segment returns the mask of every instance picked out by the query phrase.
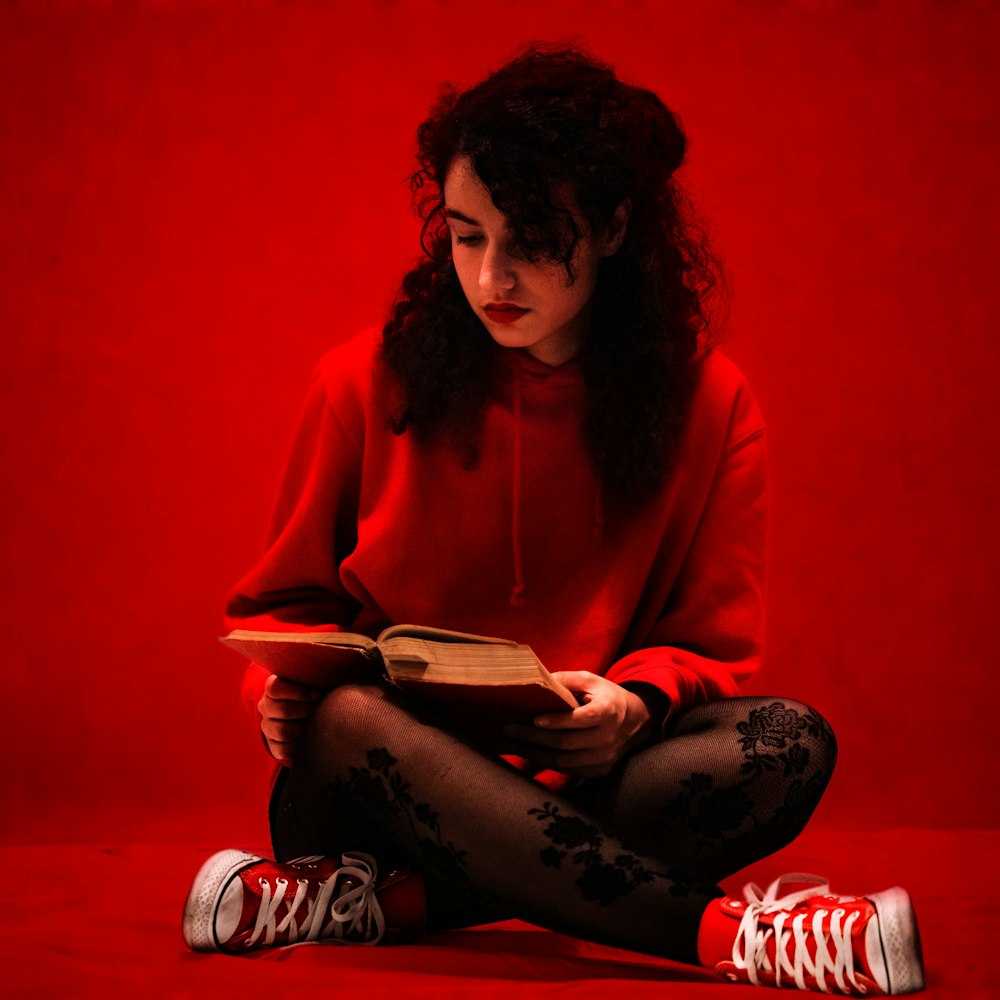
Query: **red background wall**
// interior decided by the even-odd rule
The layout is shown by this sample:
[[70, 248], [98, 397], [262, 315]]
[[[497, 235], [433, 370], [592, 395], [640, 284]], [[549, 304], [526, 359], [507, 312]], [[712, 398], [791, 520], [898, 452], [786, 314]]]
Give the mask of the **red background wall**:
[[769, 664], [752, 688], [809, 699], [828, 714], [841, 736], [841, 766], [816, 822], [842, 827], [995, 825], [999, 816], [988, 776], [996, 759], [997, 435], [996, 4], [911, 2], [855, 3], [429, 2], [5, 4], [0, 8], [0, 438], [4, 463], [2, 599], [6, 842], [187, 840], [248, 842], [263, 836], [263, 760], [235, 698], [241, 665], [214, 641], [224, 591], [255, 557], [299, 402], [314, 362], [326, 348], [380, 318], [417, 246], [405, 185], [414, 130], [443, 78], [470, 84], [529, 38], [579, 40], [679, 109], [692, 140], [687, 180], [731, 269], [735, 288], [729, 352], [749, 374], [769, 420], [774, 490]]

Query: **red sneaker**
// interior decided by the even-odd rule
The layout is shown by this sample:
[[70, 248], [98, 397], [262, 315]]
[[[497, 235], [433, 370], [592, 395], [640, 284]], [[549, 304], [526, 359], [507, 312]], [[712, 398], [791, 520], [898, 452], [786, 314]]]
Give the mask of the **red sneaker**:
[[282, 864], [236, 850], [225, 850], [208, 859], [197, 874], [185, 904], [183, 923], [184, 940], [192, 950], [242, 954], [257, 949], [320, 941], [372, 944], [382, 941], [400, 943], [416, 939], [422, 933], [425, 919], [423, 883], [419, 876], [398, 869], [378, 879], [375, 858], [360, 852], [343, 855], [340, 861], [322, 856], [306, 857]]
[[[731, 955], [713, 963], [716, 973], [738, 982], [856, 996], [878, 996], [914, 992], [925, 987], [917, 926], [910, 897], [899, 887], [865, 897], [833, 896], [825, 879], [810, 875], [794, 874], [777, 879], [764, 894], [754, 883], [744, 889], [745, 901], [723, 898], [710, 905], [703, 922], [707, 937], [698, 939], [701, 954], [712, 952], [714, 942], [732, 942]], [[779, 896], [787, 884], [808, 884], [804, 889]]]

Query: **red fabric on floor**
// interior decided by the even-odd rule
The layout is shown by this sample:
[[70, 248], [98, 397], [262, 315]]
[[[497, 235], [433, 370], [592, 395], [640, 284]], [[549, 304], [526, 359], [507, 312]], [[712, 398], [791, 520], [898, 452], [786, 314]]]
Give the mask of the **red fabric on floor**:
[[[706, 971], [578, 941], [514, 921], [482, 928], [427, 936], [421, 944], [391, 948], [308, 946], [265, 953], [254, 959], [190, 954], [182, 943], [180, 927], [183, 902], [190, 881], [206, 854], [223, 845], [83, 847], [9, 847], [15, 877], [5, 879], [0, 956], [3, 994], [10, 996], [137, 997], [251, 997], [305, 995], [314, 990], [365, 998], [394, 997], [608, 997], [626, 991], [631, 1000], [656, 997], [736, 998], [768, 995], [720, 982]], [[796, 844], [726, 883], [730, 893], [750, 879], [764, 884], [783, 871], [812, 871], [828, 875], [835, 890], [850, 892], [876, 891], [898, 882], [911, 891], [920, 921], [929, 985], [926, 997], [976, 998], [996, 995], [992, 965], [992, 899], [995, 892], [1000, 834], [996, 831], [931, 831], [910, 829], [867, 833], [818, 832], [805, 834]]]

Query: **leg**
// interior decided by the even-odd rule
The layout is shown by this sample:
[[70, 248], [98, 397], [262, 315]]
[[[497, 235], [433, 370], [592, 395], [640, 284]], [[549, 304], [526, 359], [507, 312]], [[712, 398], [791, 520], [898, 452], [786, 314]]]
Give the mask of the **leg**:
[[387, 835], [425, 872], [490, 911], [505, 913], [575, 936], [689, 962], [696, 962], [698, 925], [704, 909], [721, 891], [691, 870], [631, 851], [591, 817], [488, 754], [480, 752], [446, 730], [421, 722], [395, 694], [374, 686], [349, 686], [334, 689], [317, 708], [304, 751], [303, 778], [330, 790]]
[[611, 777], [584, 782], [570, 797], [582, 807], [607, 824], [619, 837], [649, 854], [694, 867], [717, 881], [787, 845], [802, 830], [829, 781], [836, 759], [836, 743], [830, 727], [812, 708], [787, 699], [747, 697], [723, 700], [694, 708], [678, 718], [668, 739], [634, 755]]
[[[349, 796], [319, 779], [305, 762], [281, 773], [272, 796], [270, 811], [270, 826], [274, 858], [281, 863], [312, 854], [335, 858], [346, 852], [360, 848], [378, 858], [380, 870], [398, 866], [401, 852], [389, 836], [362, 814]], [[428, 928], [434, 931], [468, 927], [507, 919], [509, 915], [478, 903], [467, 891], [421, 870], [426, 892]]]
[[[420, 719], [393, 694], [373, 685], [339, 688], [325, 699], [314, 717], [305, 763], [292, 772], [301, 788], [328, 789], [336, 802], [353, 806], [347, 813], [332, 812], [336, 836], [366, 836], [395, 845], [458, 897], [580, 937], [703, 965], [734, 981], [870, 996], [910, 992], [924, 986], [918, 931], [909, 896], [899, 887], [865, 897], [834, 896], [825, 882], [804, 875], [780, 878], [764, 893], [751, 886], [743, 900], [727, 899], [700, 876], [651, 852], [644, 855], [618, 839], [613, 823], [657, 843], [665, 855], [677, 843], [724, 866], [721, 854], [737, 849], [757, 857], [768, 846], [788, 841], [805, 821], [833, 764], [834, 745], [827, 726], [806, 708], [770, 699], [707, 706], [678, 720], [673, 740], [634, 758], [641, 768], [624, 767], [616, 779], [588, 785], [581, 794], [610, 809], [611, 823], [595, 818], [449, 733]], [[241, 952], [306, 940], [403, 941], [419, 936], [425, 899], [419, 880], [392, 871], [378, 879], [384, 867], [366, 854], [341, 852], [339, 858], [308, 857], [283, 865], [230, 849], [207, 859], [192, 885], [184, 912], [184, 937], [195, 950]], [[330, 831], [319, 808], [314, 829], [295, 833], [314, 850], [331, 852]], [[703, 735], [712, 732], [731, 748], [733, 719], [742, 763]], [[652, 808], [641, 808], [642, 789], [668, 791]], [[278, 798], [275, 827], [297, 822]], [[752, 802], [727, 812], [714, 807], [742, 794]], [[683, 766], [671, 776], [665, 751], [672, 746]], [[814, 757], [802, 740], [806, 733], [825, 749]], [[760, 780], [769, 775], [784, 779], [776, 784]]]

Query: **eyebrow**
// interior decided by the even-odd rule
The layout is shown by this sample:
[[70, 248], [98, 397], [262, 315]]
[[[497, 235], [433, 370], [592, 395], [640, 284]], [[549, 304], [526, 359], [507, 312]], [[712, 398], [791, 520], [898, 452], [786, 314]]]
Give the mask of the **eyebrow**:
[[458, 221], [463, 222], [469, 225], [479, 227], [480, 223], [476, 220], [473, 219], [454, 209], [446, 208], [444, 213], [447, 218], [454, 219]]

